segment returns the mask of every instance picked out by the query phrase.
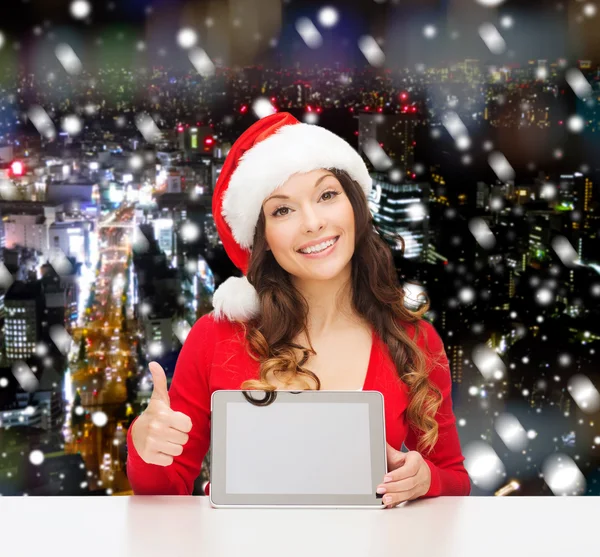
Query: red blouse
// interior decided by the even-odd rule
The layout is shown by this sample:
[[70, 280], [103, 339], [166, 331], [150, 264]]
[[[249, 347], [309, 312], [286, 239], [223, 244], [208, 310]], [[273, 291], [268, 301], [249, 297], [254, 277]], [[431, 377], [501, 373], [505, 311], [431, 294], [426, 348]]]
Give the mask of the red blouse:
[[[212, 312], [199, 318], [191, 329], [178, 357], [169, 392], [172, 409], [188, 415], [193, 420], [188, 442], [169, 467], [145, 463], [137, 452], [131, 439], [132, 421], [127, 434], [128, 455], [127, 460], [128, 479], [135, 494], [176, 495], [191, 495], [203, 461], [210, 445], [210, 405], [212, 392], [223, 389], [239, 389], [244, 380], [259, 378], [259, 363], [251, 358], [246, 349], [246, 343], [241, 325], [227, 320], [216, 321]], [[431, 324], [421, 319], [417, 344], [423, 350], [431, 367], [430, 378], [440, 389], [443, 395], [443, 402], [436, 415], [439, 426], [439, 437], [433, 451], [424, 458], [431, 471], [431, 486], [423, 497], [469, 495], [471, 488], [470, 480], [465, 468], [452, 407], [450, 370], [441, 339]], [[373, 330], [373, 343], [363, 390], [377, 390], [384, 396], [386, 434], [387, 442], [399, 451], [403, 442], [409, 450], [416, 450], [418, 435], [409, 429], [406, 417], [408, 402], [408, 387], [399, 377], [386, 345]], [[415, 329], [414, 324], [405, 324], [405, 328], [413, 337]], [[208, 495], [208, 484], [205, 491]]]

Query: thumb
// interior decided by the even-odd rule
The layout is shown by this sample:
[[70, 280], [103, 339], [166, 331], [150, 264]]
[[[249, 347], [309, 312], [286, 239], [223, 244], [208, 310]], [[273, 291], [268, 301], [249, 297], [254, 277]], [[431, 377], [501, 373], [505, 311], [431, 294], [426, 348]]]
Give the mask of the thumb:
[[407, 454], [397, 450], [392, 447], [386, 441], [386, 456], [387, 460], [388, 470], [389, 471], [395, 470], [403, 465]]
[[170, 406], [170, 401], [168, 393], [166, 375], [162, 367], [156, 362], [149, 362], [149, 368], [151, 373], [154, 386], [151, 399], [155, 399], [160, 400]]

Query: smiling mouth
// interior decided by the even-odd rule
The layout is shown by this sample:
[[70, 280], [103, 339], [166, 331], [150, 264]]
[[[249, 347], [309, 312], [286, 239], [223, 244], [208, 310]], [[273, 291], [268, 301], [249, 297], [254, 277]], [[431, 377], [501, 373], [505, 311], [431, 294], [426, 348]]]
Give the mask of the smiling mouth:
[[306, 252], [297, 249], [297, 253], [299, 253], [305, 255], [312, 255], [322, 253], [333, 247], [337, 242], [339, 240], [340, 236], [336, 236], [338, 237], [335, 237], [333, 243], [329, 245], [320, 251]]

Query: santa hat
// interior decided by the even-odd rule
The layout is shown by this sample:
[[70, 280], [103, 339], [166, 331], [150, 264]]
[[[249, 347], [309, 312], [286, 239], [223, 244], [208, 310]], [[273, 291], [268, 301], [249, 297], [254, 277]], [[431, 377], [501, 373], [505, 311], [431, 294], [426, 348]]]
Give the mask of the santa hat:
[[295, 173], [305, 173], [318, 169], [334, 168], [346, 171], [361, 187], [367, 199], [372, 186], [372, 180], [361, 156], [345, 141], [325, 128], [300, 122], [289, 113], [281, 112], [264, 117], [253, 124], [236, 140], [228, 154], [215, 186], [212, 205], [213, 216], [219, 236], [230, 259], [244, 276], [227, 278], [215, 292], [213, 298], [214, 314], [216, 319], [226, 318], [230, 320], [248, 321], [260, 313], [259, 295], [246, 277], [255, 230], [264, 200]]

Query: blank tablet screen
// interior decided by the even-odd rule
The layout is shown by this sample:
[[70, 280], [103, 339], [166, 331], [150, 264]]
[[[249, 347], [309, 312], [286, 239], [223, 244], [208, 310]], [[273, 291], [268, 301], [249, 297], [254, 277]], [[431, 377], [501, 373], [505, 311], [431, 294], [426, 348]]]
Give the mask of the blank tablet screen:
[[372, 490], [371, 449], [369, 415], [369, 405], [365, 403], [279, 403], [264, 407], [258, 407], [246, 402], [227, 402], [227, 413], [225, 490], [227, 494], [370, 494]]
[[212, 505], [218, 507], [344, 507], [381, 508], [381, 497], [375, 489], [386, 472], [385, 419], [383, 395], [377, 391], [274, 391], [269, 394], [262, 391], [214, 390], [211, 399], [211, 441], [210, 496]]

